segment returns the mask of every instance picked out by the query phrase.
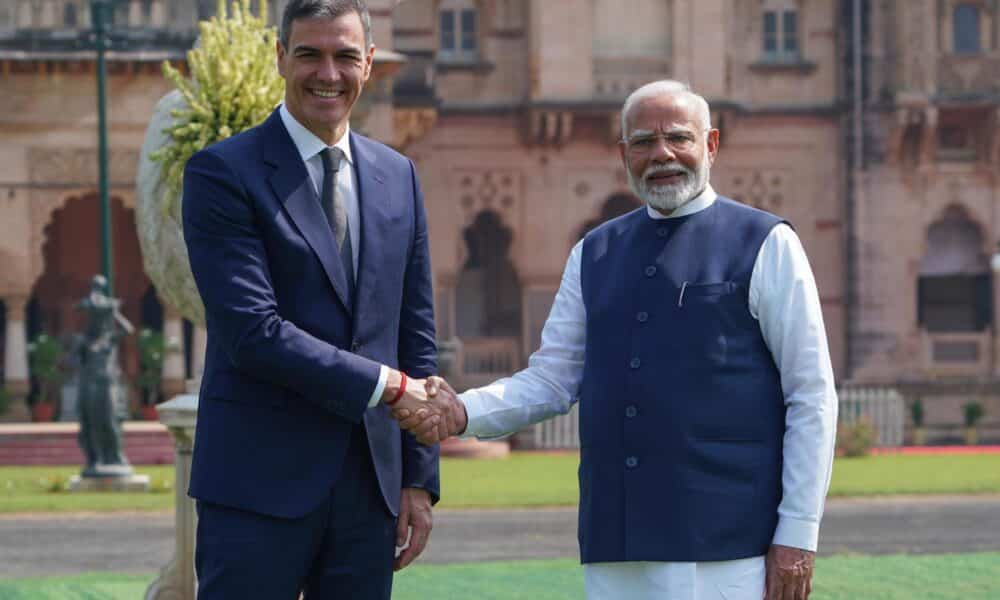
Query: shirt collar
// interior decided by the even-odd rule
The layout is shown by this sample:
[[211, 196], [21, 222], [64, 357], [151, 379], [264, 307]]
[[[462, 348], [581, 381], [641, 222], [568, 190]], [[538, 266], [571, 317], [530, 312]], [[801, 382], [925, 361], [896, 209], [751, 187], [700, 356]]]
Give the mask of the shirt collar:
[[[283, 102], [279, 110], [280, 116], [303, 161], [306, 162], [327, 148], [326, 144], [313, 133], [295, 119], [289, 111]], [[349, 139], [350, 135], [350, 125], [348, 124], [344, 134], [334, 145], [342, 151], [348, 163], [353, 165], [353, 161]]]
[[681, 206], [668, 216], [662, 214], [647, 204], [647, 213], [649, 217], [656, 220], [682, 217], [698, 212], [707, 208], [713, 204], [717, 197], [716, 193], [710, 184], [707, 184], [703, 192], [690, 201]]

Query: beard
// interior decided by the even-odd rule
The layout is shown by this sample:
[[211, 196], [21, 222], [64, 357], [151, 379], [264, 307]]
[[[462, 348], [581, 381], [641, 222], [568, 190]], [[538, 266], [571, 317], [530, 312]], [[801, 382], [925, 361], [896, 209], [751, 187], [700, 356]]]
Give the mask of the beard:
[[[707, 160], [703, 160], [694, 171], [678, 163], [651, 165], [645, 170], [640, 179], [634, 176], [631, 169], [627, 169], [630, 188], [640, 199], [654, 208], [666, 212], [672, 212], [697, 197], [706, 188], [710, 172], [710, 168]], [[666, 185], [651, 185], [648, 177], [662, 173], [682, 174], [683, 179], [677, 183]]]

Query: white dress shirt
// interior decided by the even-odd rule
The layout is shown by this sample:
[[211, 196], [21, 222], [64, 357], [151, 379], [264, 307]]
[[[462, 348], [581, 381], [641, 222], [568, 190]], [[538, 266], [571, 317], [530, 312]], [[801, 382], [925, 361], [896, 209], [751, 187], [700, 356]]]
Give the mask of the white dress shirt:
[[[832, 470], [837, 407], [836, 393], [819, 298], [812, 272], [798, 237], [790, 227], [781, 223], [771, 231], [760, 248], [750, 279], [749, 312], [758, 322], [765, 342], [780, 373], [787, 412], [783, 447], [782, 496], [773, 543], [816, 551], [819, 527]], [[500, 438], [555, 415], [565, 414], [578, 399], [586, 344], [586, 312], [580, 282], [582, 240], [572, 248], [551, 312], [543, 328], [541, 347], [530, 358], [528, 367], [510, 377], [460, 395], [469, 416], [465, 435], [486, 439]], [[584, 565], [586, 590], [590, 600], [619, 598], [689, 600], [759, 600], [763, 591], [763, 556], [750, 559], [704, 563], [601, 563]], [[667, 217], [647, 206], [649, 219], [676, 218], [708, 208], [717, 198], [710, 185], [703, 193]]]
[[[348, 231], [353, 251], [352, 260], [355, 274], [358, 274], [358, 262], [360, 247], [360, 212], [357, 177], [349, 140], [350, 129], [349, 123], [343, 135], [333, 146], [342, 151], [344, 158], [336, 175], [337, 197], [344, 205], [347, 213]], [[329, 147], [318, 137], [295, 119], [283, 103], [278, 110], [283, 123], [304, 162], [318, 198], [322, 196], [324, 180], [321, 152]], [[383, 365], [380, 370], [379, 380], [368, 403], [369, 407], [377, 405], [383, 392], [388, 377], [388, 368]]]

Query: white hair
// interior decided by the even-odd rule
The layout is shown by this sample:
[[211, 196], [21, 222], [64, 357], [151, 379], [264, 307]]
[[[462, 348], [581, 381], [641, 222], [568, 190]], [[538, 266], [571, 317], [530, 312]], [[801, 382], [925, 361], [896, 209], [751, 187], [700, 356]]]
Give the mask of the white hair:
[[634, 106], [644, 100], [661, 95], [687, 95], [695, 100], [701, 114], [703, 129], [711, 129], [711, 121], [709, 104], [703, 97], [692, 91], [688, 84], [674, 80], [660, 80], [643, 85], [631, 93], [625, 101], [621, 113], [621, 131], [623, 140], [627, 135], [627, 118]]

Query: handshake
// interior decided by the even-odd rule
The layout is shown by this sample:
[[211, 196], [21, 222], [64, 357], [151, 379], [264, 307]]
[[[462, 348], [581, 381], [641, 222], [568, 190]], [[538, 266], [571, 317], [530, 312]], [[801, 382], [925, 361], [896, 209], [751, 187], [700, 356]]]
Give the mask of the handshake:
[[442, 377], [434, 376], [423, 379], [411, 379], [402, 373], [392, 370], [383, 395], [383, 402], [390, 407], [393, 418], [397, 420], [401, 428], [413, 434], [420, 443], [427, 445], [437, 444], [451, 436], [458, 435], [465, 431], [467, 424], [467, 413], [464, 405], [458, 398], [453, 388]]

